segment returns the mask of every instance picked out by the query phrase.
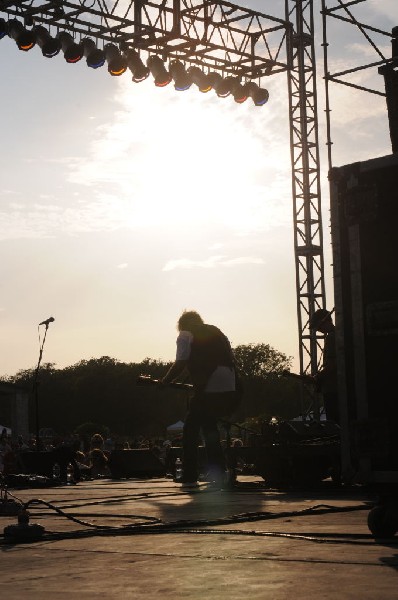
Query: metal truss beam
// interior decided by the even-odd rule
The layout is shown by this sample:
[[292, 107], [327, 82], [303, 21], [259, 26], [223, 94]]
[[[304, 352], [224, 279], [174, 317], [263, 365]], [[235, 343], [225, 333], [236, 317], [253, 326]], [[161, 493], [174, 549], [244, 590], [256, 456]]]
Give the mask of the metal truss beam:
[[121, 49], [131, 48], [151, 54], [160, 55], [164, 60], [177, 58], [186, 62], [247, 80], [259, 78], [287, 70], [285, 37], [288, 24], [282, 19], [243, 8], [222, 0], [115, 0], [22, 0], [15, 2], [0, 0], [0, 11], [24, 20], [27, 25], [35, 23], [43, 25], [50, 29], [69, 31], [79, 42], [82, 37], [91, 37], [97, 42], [118, 44]]

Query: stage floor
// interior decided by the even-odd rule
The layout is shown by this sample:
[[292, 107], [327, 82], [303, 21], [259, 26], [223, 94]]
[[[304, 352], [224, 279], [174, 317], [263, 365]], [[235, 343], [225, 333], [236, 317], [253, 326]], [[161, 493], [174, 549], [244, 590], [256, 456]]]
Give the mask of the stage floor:
[[0, 568], [2, 596], [8, 600], [70, 598], [141, 600], [185, 598], [225, 600], [338, 599], [396, 600], [398, 596], [398, 534], [391, 540], [375, 540], [368, 529], [367, 518], [375, 500], [370, 491], [359, 486], [337, 487], [328, 479], [314, 489], [269, 490], [261, 478], [241, 475], [234, 491], [208, 492], [201, 490], [189, 493], [181, 491], [179, 485], [167, 478], [117, 480], [107, 479], [84, 481], [72, 486], [11, 488], [8, 496], [29, 504], [30, 524], [17, 526], [17, 516], [2, 514], [0, 518]]

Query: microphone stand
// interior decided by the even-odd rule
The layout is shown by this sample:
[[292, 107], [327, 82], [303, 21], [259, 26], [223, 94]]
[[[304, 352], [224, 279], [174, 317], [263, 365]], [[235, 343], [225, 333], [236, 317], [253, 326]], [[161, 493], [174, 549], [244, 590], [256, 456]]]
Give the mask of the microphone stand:
[[41, 446], [39, 430], [39, 400], [38, 387], [39, 383], [38, 378], [43, 352], [45, 342], [49, 323], [45, 323], [45, 331], [42, 343], [40, 347], [38, 363], [36, 368], [35, 373], [33, 384], [33, 393], [35, 402], [36, 424], [36, 450], [37, 452], [41, 450]]

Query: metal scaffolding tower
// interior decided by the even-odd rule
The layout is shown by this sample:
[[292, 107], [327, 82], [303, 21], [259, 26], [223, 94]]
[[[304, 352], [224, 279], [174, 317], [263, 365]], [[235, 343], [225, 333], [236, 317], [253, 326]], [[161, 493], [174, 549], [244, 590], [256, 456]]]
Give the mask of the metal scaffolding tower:
[[320, 178], [317, 103], [316, 70], [315, 60], [313, 0], [296, 0], [292, 2], [286, 1], [287, 19], [293, 23], [293, 32], [287, 38], [289, 61], [288, 82], [291, 153], [295, 259], [296, 275], [297, 312], [300, 344], [299, 351], [301, 373], [314, 374], [318, 369], [318, 364], [322, 349], [319, 334], [309, 328], [309, 320], [317, 308], [325, 308], [325, 293]]

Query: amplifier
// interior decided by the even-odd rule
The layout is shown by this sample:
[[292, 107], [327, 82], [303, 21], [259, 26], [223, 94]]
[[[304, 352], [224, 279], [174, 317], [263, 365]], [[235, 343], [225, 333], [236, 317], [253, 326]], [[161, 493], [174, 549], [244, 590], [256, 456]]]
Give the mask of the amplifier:
[[165, 475], [165, 467], [161, 460], [149, 449], [130, 449], [128, 450], [116, 450], [111, 453], [108, 464], [112, 478], [118, 479], [125, 478], [140, 478], [161, 477]]

